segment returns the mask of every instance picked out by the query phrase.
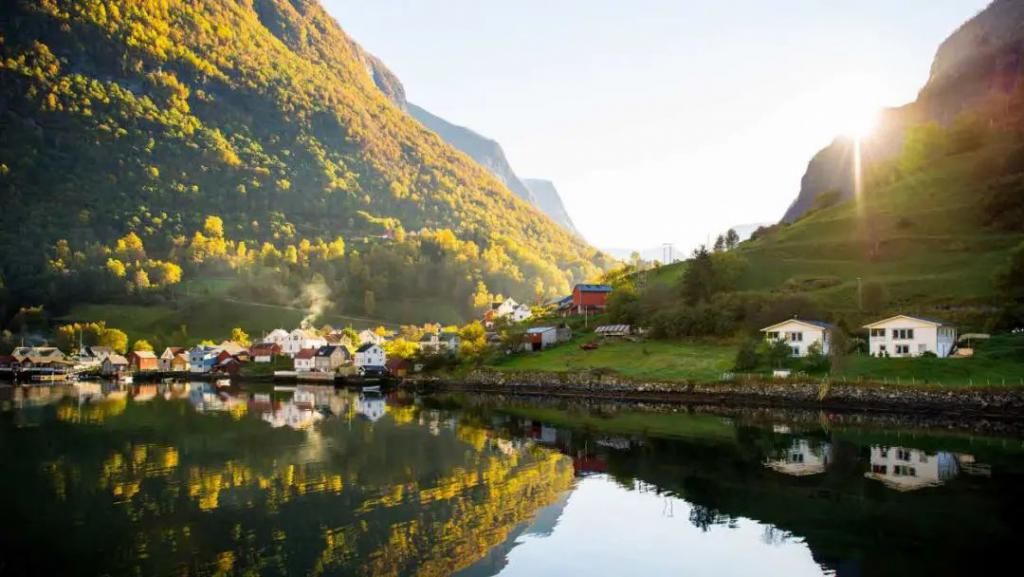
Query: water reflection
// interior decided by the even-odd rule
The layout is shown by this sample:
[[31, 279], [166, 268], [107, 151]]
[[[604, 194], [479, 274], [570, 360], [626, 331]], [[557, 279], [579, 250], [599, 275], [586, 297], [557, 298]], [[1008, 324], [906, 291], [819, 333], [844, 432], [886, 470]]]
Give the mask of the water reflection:
[[237, 574], [436, 575], [489, 576], [665, 574], [901, 575], [962, 573], [978, 558], [1009, 556], [1023, 516], [1024, 447], [1017, 441], [932, 436], [913, 431], [846, 428], [823, 424], [819, 416], [773, 423], [742, 415], [639, 413], [619, 407], [563, 410], [541, 405], [345, 391], [323, 386], [218, 388], [207, 383], [168, 383], [126, 385], [91, 383], [44, 387], [0, 387], [0, 505], [6, 512], [0, 556], [12, 574]]

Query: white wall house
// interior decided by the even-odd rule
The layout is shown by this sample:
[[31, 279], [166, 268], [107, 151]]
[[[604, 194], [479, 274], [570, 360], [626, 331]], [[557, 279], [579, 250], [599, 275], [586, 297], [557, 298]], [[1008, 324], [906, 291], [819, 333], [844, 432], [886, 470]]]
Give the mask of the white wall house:
[[384, 367], [386, 363], [386, 355], [383, 348], [379, 345], [372, 343], [365, 343], [357, 349], [354, 358], [354, 364], [357, 368], [372, 367]]
[[517, 303], [513, 298], [508, 298], [500, 303], [496, 303], [492, 305], [494, 318], [506, 318], [513, 322], [520, 323], [532, 317], [532, 311], [528, 305]]
[[307, 329], [297, 328], [292, 331], [282, 345], [282, 354], [289, 356], [294, 358], [298, 352], [307, 349], [317, 349], [328, 344], [326, 339], [315, 332]]
[[869, 351], [872, 356], [907, 357], [914, 357], [930, 352], [941, 358], [949, 356], [953, 351], [956, 340], [956, 328], [938, 321], [903, 315], [902, 314], [863, 326], [869, 331]]
[[794, 476], [804, 476], [822, 473], [826, 470], [831, 459], [831, 447], [829, 443], [817, 444], [811, 444], [807, 439], [794, 439], [791, 445], [787, 450], [778, 452], [775, 458], [766, 460], [765, 466], [778, 472]]
[[264, 337], [261, 342], [276, 344], [284, 348], [284, 343], [288, 340], [290, 335], [288, 331], [278, 328], [273, 330]]
[[829, 354], [831, 339], [831, 325], [823, 322], [797, 319], [790, 319], [762, 329], [767, 341], [773, 341], [782, 340], [790, 347], [792, 356], [797, 357], [802, 357], [807, 355], [811, 346], [815, 343], [820, 343], [822, 354]]
[[940, 485], [947, 480], [956, 476], [959, 470], [957, 459], [952, 453], [944, 452], [929, 454], [922, 450], [902, 447], [893, 447], [873, 446], [871, 450], [870, 463], [870, 470], [864, 474], [866, 478], [877, 480], [896, 490], [905, 491]]
[[298, 372], [307, 372], [315, 370], [315, 360], [317, 349], [307, 348], [297, 352], [294, 357], [294, 370]]

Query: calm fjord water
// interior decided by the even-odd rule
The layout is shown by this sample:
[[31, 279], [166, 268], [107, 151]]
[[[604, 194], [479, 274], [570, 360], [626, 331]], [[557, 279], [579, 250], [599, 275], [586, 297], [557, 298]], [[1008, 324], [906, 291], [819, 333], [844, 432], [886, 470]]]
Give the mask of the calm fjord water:
[[1024, 447], [1021, 440], [840, 425], [823, 415], [640, 413], [630, 407], [571, 408], [470, 398], [442, 398], [352, 393], [327, 387], [275, 388], [260, 384], [220, 391], [205, 383], [123, 386], [83, 383], [56, 387], [0, 387], [0, 575], [459, 575], [463, 576], [626, 575], [958, 575], [1014, 557], [1024, 523]]

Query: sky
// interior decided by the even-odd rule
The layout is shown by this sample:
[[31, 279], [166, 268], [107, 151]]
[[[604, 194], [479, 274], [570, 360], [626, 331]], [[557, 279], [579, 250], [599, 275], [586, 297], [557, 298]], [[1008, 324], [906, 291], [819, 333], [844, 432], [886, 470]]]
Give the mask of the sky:
[[795, 197], [808, 160], [836, 136], [858, 130], [878, 107], [909, 103], [927, 80], [933, 55], [943, 39], [987, 4], [989, 0], [730, 0], [520, 0], [505, 2], [473, 0], [322, 0], [349, 35], [382, 60], [402, 80], [409, 100], [448, 120], [499, 141], [518, 176], [553, 180], [576, 226], [590, 243], [600, 248], [649, 248], [672, 242], [686, 251], [734, 225], [777, 221]]

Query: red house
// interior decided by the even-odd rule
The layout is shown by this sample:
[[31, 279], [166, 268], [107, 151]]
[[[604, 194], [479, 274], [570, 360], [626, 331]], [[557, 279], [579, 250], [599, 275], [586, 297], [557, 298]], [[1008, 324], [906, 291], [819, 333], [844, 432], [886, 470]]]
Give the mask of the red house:
[[613, 291], [612, 286], [600, 284], [578, 284], [573, 289], [570, 313], [581, 314], [585, 312], [602, 312], [606, 307], [608, 295]]
[[159, 358], [151, 351], [131, 351], [127, 357], [130, 365], [133, 370], [137, 372], [150, 372], [159, 370]]

